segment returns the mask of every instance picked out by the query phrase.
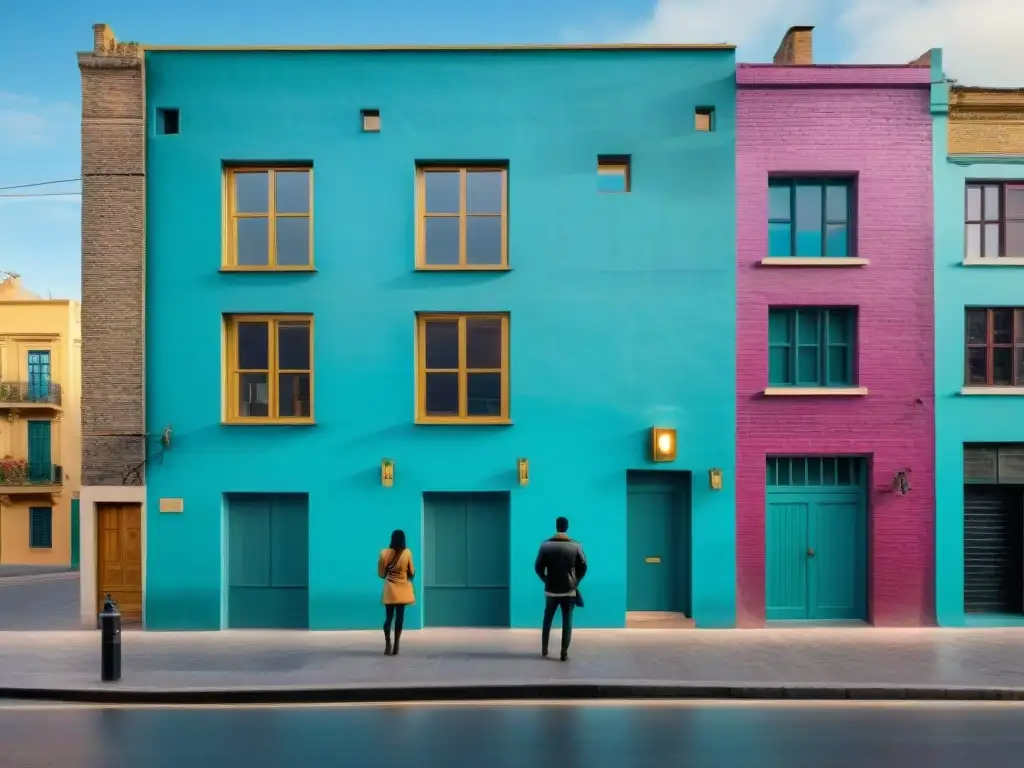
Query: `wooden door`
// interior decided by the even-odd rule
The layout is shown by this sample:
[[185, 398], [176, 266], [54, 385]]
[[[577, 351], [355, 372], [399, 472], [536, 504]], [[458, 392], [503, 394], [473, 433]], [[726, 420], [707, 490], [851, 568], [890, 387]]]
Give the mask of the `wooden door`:
[[97, 540], [98, 608], [102, 608], [105, 595], [109, 593], [116, 602], [124, 621], [137, 622], [142, 620], [142, 559], [141, 504], [109, 504], [97, 506]]
[[652, 612], [689, 613], [689, 574], [690, 530], [685, 479], [675, 473], [659, 472], [628, 472], [627, 480], [627, 612]]

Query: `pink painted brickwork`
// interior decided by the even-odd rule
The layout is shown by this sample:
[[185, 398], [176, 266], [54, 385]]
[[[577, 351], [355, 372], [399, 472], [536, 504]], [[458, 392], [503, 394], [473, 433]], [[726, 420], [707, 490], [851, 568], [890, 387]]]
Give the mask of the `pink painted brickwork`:
[[[765, 455], [859, 454], [869, 457], [869, 619], [877, 626], [912, 626], [934, 622], [933, 220], [931, 126], [927, 85], [878, 86], [878, 68], [846, 69], [847, 82], [858, 87], [835, 87], [831, 72], [819, 87], [740, 86], [737, 111], [738, 278], [737, 417], [737, 625], [762, 626], [765, 620]], [[856, 305], [858, 309], [858, 384], [870, 390], [864, 397], [763, 397], [768, 375], [767, 322], [770, 305]], [[818, 268], [758, 266], [767, 253], [767, 196], [769, 173], [856, 175], [855, 255], [871, 260], [869, 266]], [[911, 467], [912, 491], [904, 498], [890, 492], [895, 470]]]

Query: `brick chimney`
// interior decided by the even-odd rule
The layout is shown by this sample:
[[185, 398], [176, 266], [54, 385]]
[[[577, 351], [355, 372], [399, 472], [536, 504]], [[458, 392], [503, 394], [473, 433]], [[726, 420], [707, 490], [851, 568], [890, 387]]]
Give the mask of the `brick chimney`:
[[774, 57], [774, 65], [813, 65], [813, 26], [792, 26], [786, 33]]

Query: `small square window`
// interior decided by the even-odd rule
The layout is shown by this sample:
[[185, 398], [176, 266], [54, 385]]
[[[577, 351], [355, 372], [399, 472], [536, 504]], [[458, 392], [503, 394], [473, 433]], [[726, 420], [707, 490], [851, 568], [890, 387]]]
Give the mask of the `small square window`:
[[697, 107], [695, 111], [695, 130], [699, 132], [710, 132], [714, 131], [714, 107]]
[[169, 135], [180, 134], [180, 111], [176, 108], [161, 108], [157, 110], [157, 126], [159, 134]]
[[380, 113], [379, 109], [361, 109], [362, 123], [362, 128], [363, 132], [380, 132], [381, 127], [380, 120]]
[[597, 178], [599, 193], [628, 193], [631, 188], [630, 157], [621, 155], [603, 155], [598, 157]]

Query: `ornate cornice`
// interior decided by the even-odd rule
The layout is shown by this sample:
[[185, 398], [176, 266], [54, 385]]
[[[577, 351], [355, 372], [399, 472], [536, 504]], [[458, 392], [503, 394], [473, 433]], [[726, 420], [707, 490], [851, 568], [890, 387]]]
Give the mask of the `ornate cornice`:
[[949, 102], [951, 119], [975, 121], [1017, 121], [1024, 120], [1024, 89], [989, 89], [953, 87], [950, 92]]

